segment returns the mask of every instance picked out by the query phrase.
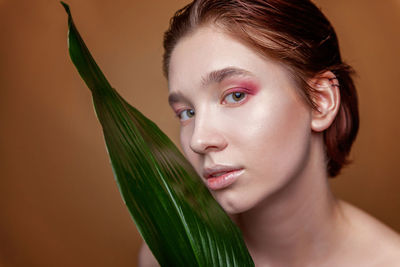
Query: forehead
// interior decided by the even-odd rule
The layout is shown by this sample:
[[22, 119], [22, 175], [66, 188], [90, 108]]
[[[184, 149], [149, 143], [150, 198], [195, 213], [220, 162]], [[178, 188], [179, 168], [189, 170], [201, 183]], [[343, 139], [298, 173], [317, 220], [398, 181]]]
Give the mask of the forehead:
[[198, 28], [193, 32], [179, 40], [171, 55], [169, 69], [169, 90], [178, 90], [189, 87], [194, 87], [199, 88], [208, 74], [214, 71], [229, 68], [236, 68], [244, 70], [256, 76], [265, 78], [280, 70], [278, 64], [254, 51], [254, 50], [225, 32], [220, 28], [210, 25], [206, 25]]

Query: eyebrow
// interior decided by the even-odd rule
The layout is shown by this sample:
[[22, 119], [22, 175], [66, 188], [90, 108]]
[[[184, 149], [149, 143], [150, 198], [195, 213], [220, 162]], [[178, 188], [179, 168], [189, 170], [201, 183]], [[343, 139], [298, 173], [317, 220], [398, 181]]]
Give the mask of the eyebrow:
[[202, 86], [204, 87], [212, 83], [219, 83], [223, 81], [225, 79], [234, 76], [240, 76], [253, 75], [248, 71], [240, 68], [234, 67], [229, 67], [213, 71], [208, 74], [202, 78]]
[[168, 99], [169, 105], [171, 105], [177, 102], [179, 102], [183, 100], [187, 100], [186, 99], [181, 93], [171, 93], [170, 95], [169, 93]]
[[[252, 73], [246, 70], [240, 68], [234, 67], [228, 67], [218, 70], [212, 71], [206, 75], [207, 76], [202, 77], [201, 82], [202, 87], [205, 87], [213, 83], [221, 83], [223, 80], [233, 76], [253, 76]], [[168, 97], [168, 101], [170, 105], [174, 103], [178, 102], [182, 100], [186, 100], [186, 98], [180, 93], [171, 93]]]

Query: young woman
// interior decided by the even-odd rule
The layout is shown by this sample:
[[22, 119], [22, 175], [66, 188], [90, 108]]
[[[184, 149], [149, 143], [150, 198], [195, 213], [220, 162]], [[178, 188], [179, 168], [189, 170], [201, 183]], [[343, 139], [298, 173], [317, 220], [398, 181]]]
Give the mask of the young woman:
[[[352, 69], [341, 60], [336, 34], [330, 23], [316, 6], [307, 0], [198, 0], [175, 13], [165, 37], [164, 71], [169, 83], [169, 102], [181, 122], [181, 144], [185, 154], [215, 198], [241, 229], [247, 246], [256, 266], [400, 266], [400, 240], [399, 235], [362, 211], [334, 197], [329, 189], [328, 178], [336, 176], [344, 164], [358, 130], [358, 112], [356, 91], [351, 77]], [[145, 244], [140, 253], [139, 266], [158, 266]]]

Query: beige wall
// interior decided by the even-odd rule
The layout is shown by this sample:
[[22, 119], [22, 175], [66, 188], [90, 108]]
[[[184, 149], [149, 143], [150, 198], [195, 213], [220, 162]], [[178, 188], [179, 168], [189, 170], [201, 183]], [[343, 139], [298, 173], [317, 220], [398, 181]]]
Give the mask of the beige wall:
[[[112, 175], [99, 125], [93, 111], [90, 94], [67, 56], [66, 35], [66, 15], [58, 1], [48, 0], [0, 0], [0, 82], [0, 165], [1, 169], [0, 188], [0, 266], [134, 266], [140, 238], [121, 199]], [[358, 72], [357, 82], [360, 100], [361, 122], [360, 133], [352, 154], [354, 161], [332, 185], [337, 195], [363, 208], [400, 232], [400, 184], [398, 171], [400, 99], [399, 87], [400, 69], [400, 0], [374, 0], [318, 0], [319, 4], [337, 29], [345, 58]], [[152, 119], [177, 142], [178, 125], [168, 107], [166, 83], [161, 73], [162, 35], [173, 12], [187, 1], [179, 0], [162, 1], [158, 0], [141, 1], [69, 0], [76, 23], [99, 64], [113, 85], [129, 101]]]

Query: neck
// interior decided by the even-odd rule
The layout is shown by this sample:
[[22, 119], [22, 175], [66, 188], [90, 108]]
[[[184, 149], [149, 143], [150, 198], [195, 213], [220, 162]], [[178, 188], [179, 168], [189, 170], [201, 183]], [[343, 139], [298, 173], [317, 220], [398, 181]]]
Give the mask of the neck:
[[311, 148], [310, 157], [301, 173], [292, 179], [288, 185], [266, 199], [253, 209], [237, 216], [237, 223], [242, 230], [244, 239], [254, 259], [257, 266], [302, 266], [306, 263], [316, 262], [319, 258], [324, 258], [337, 246], [341, 229], [338, 218], [339, 209], [335, 199], [330, 190], [325, 169], [323, 150]]

